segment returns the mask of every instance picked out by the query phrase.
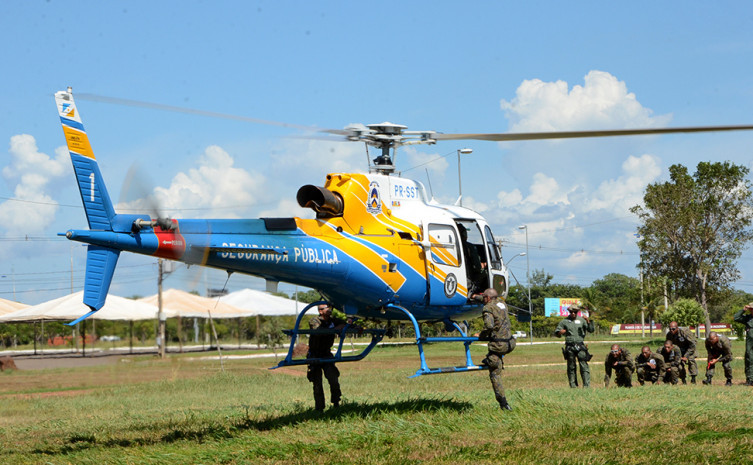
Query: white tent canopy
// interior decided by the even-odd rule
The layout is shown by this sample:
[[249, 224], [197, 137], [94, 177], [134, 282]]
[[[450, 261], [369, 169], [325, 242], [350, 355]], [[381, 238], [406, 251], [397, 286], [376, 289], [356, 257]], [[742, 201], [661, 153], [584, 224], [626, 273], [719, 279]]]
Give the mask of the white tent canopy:
[[[170, 318], [178, 316], [184, 317], [209, 318], [210, 314], [213, 319], [230, 318], [236, 318], [254, 316], [255, 314], [247, 310], [233, 306], [226, 302], [224, 298], [218, 302], [216, 299], [203, 297], [183, 291], [175, 289], [170, 289], [162, 292], [163, 308], [163, 312]], [[158, 295], [156, 295], [139, 299], [140, 302], [148, 303], [154, 306], [158, 306]]]
[[252, 312], [252, 315], [273, 316], [277, 316], [296, 315], [305, 308], [307, 304], [298, 302], [293, 300], [277, 296], [262, 291], [247, 289], [249, 288], [234, 292], [220, 298], [220, 301]]
[[[83, 304], [83, 290], [79, 292], [0, 316], [0, 322], [23, 322], [45, 320], [65, 320], [72, 321], [84, 315], [90, 311], [89, 307]], [[107, 298], [105, 305], [98, 311], [88, 318], [90, 319], [109, 320], [145, 320], [157, 318], [157, 310], [155, 306], [110, 294]]]
[[0, 315], [2, 315], [20, 310], [24, 308], [28, 307], [28, 305], [9, 300], [4, 299], [0, 298]]
[[[251, 289], [245, 289], [231, 293], [218, 299], [203, 297], [174, 289], [163, 292], [163, 318], [184, 317], [208, 318], [211, 311], [212, 318], [233, 318], [257, 316], [276, 316], [297, 315], [307, 304]], [[72, 321], [89, 312], [89, 308], [83, 304], [83, 290], [69, 295], [33, 306], [30, 306], [0, 299], [0, 322], [22, 322], [46, 320], [55, 321]], [[156, 319], [158, 311], [157, 304], [157, 295], [137, 300], [128, 299], [110, 294], [103, 308], [88, 318], [103, 320], [123, 320], [128, 321]], [[7, 308], [12, 311], [3, 315], [2, 309]]]

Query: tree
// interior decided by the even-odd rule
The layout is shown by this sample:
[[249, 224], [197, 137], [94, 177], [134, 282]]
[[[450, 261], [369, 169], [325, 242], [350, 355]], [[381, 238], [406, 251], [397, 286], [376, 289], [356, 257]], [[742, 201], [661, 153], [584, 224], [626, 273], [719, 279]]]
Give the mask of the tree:
[[590, 287], [591, 292], [588, 298], [599, 310], [599, 317], [610, 321], [635, 322], [635, 314], [640, 311], [640, 283], [638, 279], [617, 273], [611, 273], [606, 275], [601, 279], [594, 281]]
[[753, 234], [749, 228], [753, 217], [753, 198], [747, 176], [748, 168], [727, 162], [700, 162], [693, 176], [689, 175], [686, 167], [680, 164], [669, 167], [671, 181], [647, 185], [643, 206], [635, 206], [630, 210], [637, 215], [642, 223], [637, 230], [641, 237], [639, 244], [642, 268], [647, 275], [668, 278], [674, 285], [679, 294], [694, 297], [702, 307], [708, 333], [710, 326], [708, 307], [708, 292], [711, 287], [725, 288], [740, 276], [736, 263]]
[[[704, 310], [696, 300], [692, 299], [678, 299], [669, 309], [660, 315], [660, 319], [663, 325], [667, 326], [670, 322], [675, 321], [681, 326], [695, 326], [701, 323], [704, 319], [705, 315]], [[708, 330], [709, 326], [706, 326], [708, 334]]]
[[648, 317], [649, 327], [649, 333], [650, 337], [653, 337], [653, 322], [658, 321], [665, 310], [665, 309], [662, 303], [662, 298], [654, 298], [646, 303], [645, 308], [645, 316]]
[[[310, 290], [305, 292], [301, 291], [295, 292], [289, 298], [298, 300], [300, 302], [307, 303], [311, 303], [316, 302], [321, 300], [325, 300], [319, 292], [314, 290]], [[284, 296], [287, 297], [287, 295]]]

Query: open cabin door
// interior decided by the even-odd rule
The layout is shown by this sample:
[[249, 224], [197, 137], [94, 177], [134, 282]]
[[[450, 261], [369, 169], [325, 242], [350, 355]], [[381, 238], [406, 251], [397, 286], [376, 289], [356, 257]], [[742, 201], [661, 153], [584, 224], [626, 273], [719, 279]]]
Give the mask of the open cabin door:
[[465, 271], [461, 261], [461, 247], [455, 225], [431, 223], [425, 226], [425, 236], [429, 243], [427, 258], [427, 281], [430, 305], [462, 305], [467, 298], [466, 277]]
[[499, 295], [507, 295], [508, 289], [508, 280], [507, 271], [503, 265], [499, 246], [496, 242], [489, 226], [485, 224], [484, 229], [484, 239], [486, 243], [486, 247], [489, 261], [489, 271], [491, 275], [491, 279], [492, 287], [497, 291]]

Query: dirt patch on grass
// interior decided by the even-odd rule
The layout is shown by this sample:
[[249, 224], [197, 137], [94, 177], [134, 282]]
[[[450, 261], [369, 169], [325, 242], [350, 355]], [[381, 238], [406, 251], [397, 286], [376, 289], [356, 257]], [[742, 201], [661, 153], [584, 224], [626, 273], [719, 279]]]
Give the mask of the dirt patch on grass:
[[127, 357], [121, 354], [116, 355], [101, 355], [84, 357], [80, 355], [76, 356], [55, 356], [33, 357], [14, 357], [14, 360], [19, 370], [41, 370], [59, 368], [68, 368], [103, 365], [117, 363]]
[[20, 394], [10, 394], [0, 395], [0, 398], [5, 399], [16, 399], [23, 400], [38, 399], [64, 397], [72, 397], [87, 394], [94, 392], [94, 389], [80, 389], [76, 390], [52, 391], [34, 393]]
[[[3, 372], [0, 387], [0, 396], [21, 396], [28, 395], [38, 398], [44, 393], [49, 396], [72, 395], [90, 390], [130, 384], [137, 384], [163, 380], [192, 379], [213, 374], [216, 370], [202, 364], [183, 362], [177, 357], [164, 360], [142, 356], [130, 356], [121, 354], [108, 356], [15, 358], [19, 370], [12, 372]], [[71, 394], [59, 394], [67, 391]]]
[[297, 377], [301, 377], [306, 376], [307, 373], [305, 369], [288, 367], [275, 368], [274, 372], [277, 373], [294, 376]]

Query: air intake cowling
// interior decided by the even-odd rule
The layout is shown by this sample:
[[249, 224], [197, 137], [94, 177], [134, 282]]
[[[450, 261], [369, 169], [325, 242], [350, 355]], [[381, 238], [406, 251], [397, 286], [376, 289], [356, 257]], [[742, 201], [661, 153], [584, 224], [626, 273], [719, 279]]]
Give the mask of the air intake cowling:
[[305, 185], [299, 189], [296, 196], [298, 204], [302, 207], [306, 208], [310, 208], [317, 212], [317, 217], [324, 218], [341, 216], [344, 209], [344, 203], [342, 197], [338, 194], [332, 192], [324, 188], [312, 185]]

